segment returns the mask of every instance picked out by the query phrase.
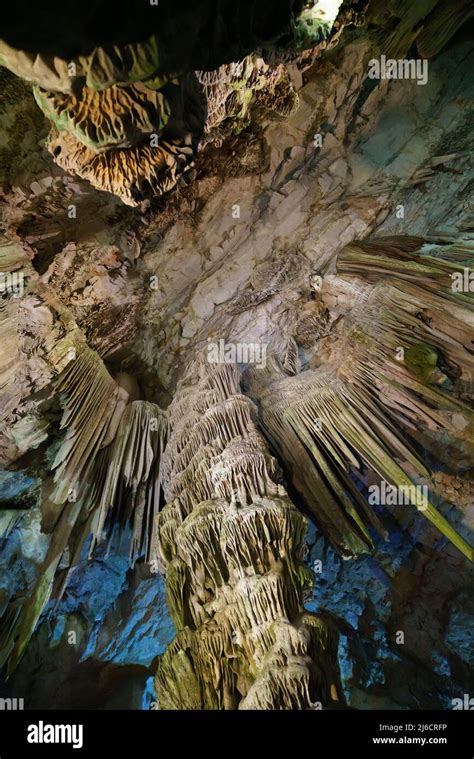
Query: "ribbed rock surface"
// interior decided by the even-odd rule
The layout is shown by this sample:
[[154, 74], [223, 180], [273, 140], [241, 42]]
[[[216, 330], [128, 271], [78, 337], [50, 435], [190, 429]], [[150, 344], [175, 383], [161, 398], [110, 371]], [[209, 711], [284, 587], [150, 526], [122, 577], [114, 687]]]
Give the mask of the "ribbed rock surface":
[[68, 132], [57, 133], [53, 129], [48, 140], [48, 148], [62, 168], [85, 179], [98, 189], [117, 195], [127, 205], [135, 205], [151, 196], [165, 194], [175, 187], [182, 169], [185, 165], [191, 149], [183, 144], [174, 144], [162, 141], [156, 147], [148, 145], [114, 150], [98, 153], [80, 143]]
[[194, 365], [180, 384], [169, 411], [171, 432], [163, 460], [166, 504], [157, 519], [157, 560], [165, 565], [167, 573], [167, 602], [178, 634], [161, 659], [155, 683], [160, 709], [303, 709], [328, 707], [341, 701], [335, 666], [336, 639], [325, 622], [303, 610], [303, 593], [312, 581], [302, 562], [305, 521], [284, 492], [275, 461], [269, 455], [255, 425], [255, 411], [251, 402], [239, 393], [238, 374], [234, 366]]
[[101, 92], [84, 86], [76, 97], [36, 88], [35, 93], [36, 100], [45, 114], [59, 129], [68, 131], [80, 142], [90, 148], [97, 150], [105, 150], [110, 147], [129, 147], [151, 133], [161, 131], [169, 119], [170, 105], [163, 93], [149, 88], [142, 84], [123, 87], [115, 85]]
[[[467, 632], [473, 613], [464, 589], [473, 584], [469, 555], [472, 527], [470, 412], [465, 408], [472, 394], [471, 293], [453, 291], [451, 275], [472, 267], [472, 105], [472, 48], [458, 24], [460, 15], [444, 5], [371, 2], [365, 26], [337, 31], [339, 46], [299, 56], [279, 49], [276, 59], [248, 52], [254, 68], [241, 68], [242, 60], [193, 61], [199, 86], [215, 93], [216, 139], [204, 139], [188, 180], [175, 194], [133, 208], [63, 171], [39, 145], [46, 131], [30, 90], [12, 76], [3, 77], [9, 108], [2, 111], [2, 220], [8, 241], [2, 273], [26, 273], [23, 295], [3, 298], [0, 317], [6, 338], [0, 351], [1, 455], [9, 470], [2, 473], [2, 565], [0, 599], [5, 635], [2, 656], [11, 655], [12, 688], [41, 708], [41, 691], [59, 703], [52, 683], [69, 678], [68, 704], [85, 704], [91, 678], [101, 682], [94, 704], [122, 703], [149, 676], [145, 707], [149, 705], [156, 662], [172, 636], [160, 589], [145, 564], [151, 541], [161, 549], [150, 566], [154, 572], [168, 569], [168, 601], [178, 632], [158, 670], [159, 705], [255, 706], [344, 704], [335, 675], [336, 654], [331, 625], [340, 633], [337, 657], [346, 702], [357, 708], [452, 708], [452, 699], [473, 690]], [[225, 361], [217, 395], [209, 397], [207, 350], [218, 343], [267, 348], [268, 376], [252, 386], [229, 381]], [[383, 54], [409, 57], [421, 42], [434, 52], [427, 83], [368, 78], [368, 61]], [[412, 504], [368, 504], [368, 488], [384, 479], [404, 483], [428, 472], [431, 520]], [[76, 84], [104, 91], [122, 77], [127, 54], [114, 70], [96, 58], [90, 81], [73, 82], [63, 65], [66, 100]], [[120, 189], [121, 166], [114, 174], [114, 187], [135, 205], [146, 197], [130, 176]], [[55, 90], [58, 80], [45, 73], [43, 56], [26, 55], [24, 62], [46, 75], [42, 86]], [[77, 159], [110, 156], [83, 146], [65, 131]], [[107, 661], [147, 663], [147, 672], [116, 672]], [[304, 537], [304, 521], [288, 495], [319, 525]], [[145, 154], [144, 173], [160, 185], [152, 154]], [[90, 564], [86, 561], [92, 534], [97, 546]], [[167, 171], [166, 159], [156, 147], [157, 166]], [[78, 631], [77, 648], [69, 646], [68, 631]], [[78, 501], [67, 499], [79, 478]], [[146, 84], [165, 88], [166, 75]], [[270, 448], [284, 469], [284, 480], [269, 452]], [[107, 183], [106, 160], [96, 165]], [[204, 374], [187, 368], [196, 359]], [[125, 576], [141, 585], [134, 594]], [[168, 455], [162, 455], [172, 421]], [[106, 692], [117, 674], [116, 693]], [[310, 570], [318, 581], [309, 589]]]

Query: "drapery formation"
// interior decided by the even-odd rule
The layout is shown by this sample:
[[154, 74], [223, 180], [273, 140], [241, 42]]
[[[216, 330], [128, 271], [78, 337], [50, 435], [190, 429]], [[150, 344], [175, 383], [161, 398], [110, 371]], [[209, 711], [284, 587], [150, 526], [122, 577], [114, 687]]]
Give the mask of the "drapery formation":
[[293, 506], [280, 482], [278, 469], [255, 425], [255, 409], [251, 401], [239, 392], [239, 374], [235, 366], [194, 363], [180, 384], [170, 408], [170, 437], [163, 459], [166, 505], [157, 518], [156, 559], [167, 568], [167, 603], [178, 633], [161, 660], [155, 682], [160, 709], [292, 709], [327, 707], [342, 702], [335, 669], [336, 640], [329, 626], [319, 617], [303, 610], [303, 593], [311, 583], [311, 575], [302, 562], [306, 520]]
[[[192, 165], [199, 146], [213, 140], [219, 142], [227, 134], [240, 132], [249, 124], [251, 107], [259, 103], [287, 115], [298, 102], [285, 64], [263, 62], [268, 48], [274, 57], [307, 49], [317, 50], [331, 35], [332, 22], [316, 9], [308, 11], [299, 0], [278, 0], [269, 19], [254, 0], [240, 0], [236, 3], [202, 4], [176, 3], [167, 8], [158, 3], [146, 13], [149, 21], [129, 42], [109, 43], [114, 34], [109, 30], [104, 44], [91, 43], [86, 53], [59, 54], [60, 43], [56, 42], [54, 56], [39, 49], [22, 51], [6, 40], [0, 41], [0, 63], [32, 84], [37, 103], [52, 125], [47, 146], [55, 161], [66, 171], [89, 181], [95, 188], [115, 194], [127, 205], [136, 206], [143, 200], [169, 193]], [[83, 39], [70, 50], [85, 45]], [[137, 12], [143, 17], [144, 7]]]
[[[351, 243], [337, 258], [337, 275], [324, 278], [319, 297], [322, 304], [332, 308], [334, 325], [324, 338], [314, 340], [313, 367], [298, 374], [285, 366], [282, 358], [269, 361], [265, 370], [251, 368], [247, 373], [248, 393], [259, 401], [263, 427], [308, 507], [336, 548], [345, 556], [354, 556], [372, 546], [369, 528], [384, 532], [362, 493], [367, 468], [394, 487], [405, 488], [422, 483], [434, 494], [436, 490], [429, 469], [413, 446], [415, 438], [425, 434], [424, 445], [432, 450], [443, 440], [445, 463], [449, 464], [448, 449], [462, 451], [467, 463], [473, 458], [473, 415], [462, 394], [474, 375], [472, 341], [474, 323], [472, 293], [453, 290], [454, 278], [472, 263], [472, 240], [428, 245], [422, 239], [400, 236]], [[421, 512], [471, 561], [474, 549], [435, 508], [430, 498]]]
[[[366, 500], [367, 472], [397, 488], [425, 484], [431, 495], [421, 513], [470, 560], [474, 550], [433, 504], [438, 482], [413, 440], [420, 437], [434, 460], [440, 443], [448, 468], [472, 459], [472, 412], [465, 403], [472, 383], [472, 294], [453, 284], [471, 272], [472, 244], [469, 239], [440, 243], [402, 236], [351, 243], [337, 257], [337, 274], [324, 277], [318, 296], [323, 323], [305, 331], [305, 347], [311, 365], [302, 372], [298, 353], [299, 325], [282, 355], [269, 357], [265, 365], [246, 369], [242, 393], [239, 372], [234, 365], [197, 360], [190, 365], [167, 410], [139, 398], [137, 384], [125, 373], [112, 378], [99, 355], [91, 349], [70, 314], [32, 274], [27, 298], [42, 327], [33, 346], [24, 340], [18, 311], [27, 301], [9, 298], [1, 312], [12, 333], [13, 362], [2, 353], [2, 393], [19, 357], [48, 366], [49, 382], [27, 387], [39, 400], [56, 397], [62, 408], [62, 438], [50, 451], [52, 476], [43, 484], [43, 527], [52, 537], [40, 574], [28, 600], [4, 607], [2, 657], [13, 671], [50, 596], [59, 598], [90, 534], [92, 549], [105, 536], [131, 525], [131, 562], [141, 556], [167, 573], [167, 602], [178, 633], [162, 659], [155, 681], [160, 708], [314, 708], [342, 703], [335, 668], [335, 637], [325, 620], [304, 611], [303, 598], [313, 578], [303, 563], [305, 520], [287, 496], [279, 468], [256, 425], [258, 421], [310, 514], [340, 553], [348, 558], [372, 549], [372, 531], [385, 532], [379, 516]], [[28, 255], [16, 245], [2, 246], [2, 268], [28, 267]], [[4, 397], [6, 412], [17, 401]]]
[[[1, 652], [1, 663], [8, 662], [7, 672], [11, 673], [21, 658], [40, 616], [51, 596], [61, 598], [71, 572], [80, 560], [83, 548], [92, 535], [91, 551], [107, 535], [110, 543], [116, 530], [123, 530], [131, 524], [130, 559], [133, 563], [139, 555], [149, 556], [154, 520], [159, 508], [161, 489], [161, 457], [167, 434], [167, 417], [156, 404], [133, 399], [134, 387], [132, 379], [127, 374], [112, 378], [98, 355], [79, 339], [66, 336], [67, 353], [61, 357], [66, 364], [53, 381], [49, 391], [52, 396], [58, 398], [63, 408], [60, 428], [65, 430], [51, 464], [52, 476], [44, 481], [41, 506], [43, 528], [52, 537], [37, 580], [27, 599], [12, 600], [3, 610]], [[66, 567], [61, 570], [59, 564], [66, 557]]]
[[[307, 287], [296, 274], [308, 263], [305, 252], [293, 257], [295, 227], [275, 239], [275, 250], [285, 258], [285, 276], [296, 285], [282, 323], [274, 324], [273, 300], [281, 295], [281, 280], [265, 271], [260, 288], [247, 290], [240, 277], [227, 303], [217, 299], [212, 321], [192, 286], [178, 296], [171, 277], [164, 277], [163, 298], [146, 309], [156, 334], [147, 347], [146, 399], [130, 376], [112, 373], [104, 362], [105, 346], [120, 346], [128, 367], [141, 355], [126, 342], [136, 337], [127, 302], [119, 300], [110, 312], [123, 321], [105, 324], [100, 340], [92, 342], [104, 319], [101, 299], [86, 298], [107, 255], [114, 273], [120, 261], [120, 250], [111, 245], [107, 252], [90, 231], [74, 267], [67, 251], [77, 232], [67, 227], [67, 248], [52, 261], [48, 276], [39, 275], [55, 245], [42, 257], [41, 237], [55, 239], [48, 226], [36, 236], [34, 218], [50, 206], [40, 198], [24, 224], [12, 224], [16, 240], [26, 238], [37, 250], [10, 240], [0, 243], [0, 274], [12, 291], [24, 275], [24, 293], [0, 300], [2, 339], [0, 358], [1, 447], [12, 448], [7, 463], [36, 450], [23, 465], [46, 477], [42, 494], [42, 526], [51, 543], [30, 596], [4, 602], [1, 662], [8, 660], [10, 673], [17, 664], [49, 599], [59, 597], [90, 538], [90, 549], [124, 529], [130, 534], [130, 562], [142, 557], [167, 574], [168, 602], [178, 635], [163, 658], [155, 682], [161, 708], [313, 708], [342, 704], [335, 668], [336, 639], [324, 619], [305, 612], [303, 600], [312, 578], [303, 563], [305, 520], [290, 501], [272, 451], [308, 513], [339, 553], [348, 558], [371, 551], [374, 531], [384, 534], [384, 513], [367, 502], [368, 483], [385, 483], [401, 490], [426, 485], [430, 496], [420, 513], [465, 556], [472, 560], [473, 550], [461, 524], [456, 529], [437, 506], [439, 492], [461, 509], [469, 497], [466, 471], [472, 458], [472, 413], [467, 404], [473, 388], [472, 241], [401, 236], [353, 242], [344, 248], [306, 303]], [[131, 205], [174, 188], [201, 148], [239, 132], [251, 122], [255, 107], [272, 107], [280, 116], [290, 113], [299, 100], [287, 67], [305, 68], [342, 27], [342, 14], [330, 34], [327, 24], [309, 24], [307, 9], [299, 17], [300, 3], [275, 3], [275, 16], [256, 30], [229, 26], [231, 38], [214, 38], [216, 55], [207, 57], [212, 46], [188, 44], [189, 38], [201, 40], [207, 22], [193, 24], [193, 5], [178, 37], [169, 25], [142, 42], [92, 40], [88, 49], [71, 54], [4, 44], [0, 61], [34, 86], [35, 99], [52, 124], [48, 146], [56, 162]], [[193, 363], [177, 388], [170, 369], [166, 391], [174, 398], [168, 412], [159, 407], [162, 355], [175, 366], [169, 334], [181, 337], [178, 373], [196, 349], [185, 319], [158, 334], [168, 317], [156, 313], [175, 298], [185, 310], [197, 301], [203, 330], [250, 330], [260, 324], [241, 315], [267, 301], [266, 328], [288, 338], [282, 351], [267, 360], [267, 368], [248, 369], [241, 388], [236, 367]], [[370, 55], [435, 55], [456, 34], [473, 9], [468, 2], [387, 3], [372, 0], [367, 33], [375, 41], [358, 60], [362, 72]], [[146, 298], [138, 277], [156, 269], [158, 254], [174, 256], [183, 239], [160, 246], [153, 231], [141, 234], [142, 259], [127, 280], [136, 282], [138, 310]], [[190, 268], [196, 279], [226, 259], [239, 268], [246, 246], [227, 247], [227, 229], [213, 249], [198, 225], [197, 243], [210, 258]], [[68, 292], [83, 301], [87, 316], [78, 328], [66, 297], [54, 296], [73, 270], [80, 275]], [[422, 186], [451, 156], [443, 154], [413, 176], [413, 185]], [[349, 135], [366, 116], [355, 108], [350, 119], [339, 119]], [[368, 226], [356, 225], [334, 230], [334, 240], [346, 240]], [[290, 194], [319, 175], [294, 172]], [[353, 89], [333, 87], [328, 98], [357, 99]], [[132, 245], [134, 263], [140, 254], [140, 243], [120, 229]], [[110, 219], [111, 235], [96, 235], [115, 243], [116, 218]], [[51, 189], [51, 215], [63, 207]], [[217, 207], [227, 209], [235, 195], [233, 189]], [[331, 120], [323, 110], [315, 129]], [[190, 248], [184, 245], [175, 278]], [[331, 160], [316, 151], [310, 162]], [[362, 215], [378, 220], [361, 202]], [[343, 213], [343, 194], [333, 214]], [[377, 185], [360, 190], [378, 195]], [[336, 175], [341, 168], [339, 159], [331, 164]], [[364, 91], [377, 84], [366, 77]], [[243, 3], [220, 4], [235, 10]], [[295, 11], [288, 35], [288, 14]], [[334, 63], [326, 59], [323, 74]]]

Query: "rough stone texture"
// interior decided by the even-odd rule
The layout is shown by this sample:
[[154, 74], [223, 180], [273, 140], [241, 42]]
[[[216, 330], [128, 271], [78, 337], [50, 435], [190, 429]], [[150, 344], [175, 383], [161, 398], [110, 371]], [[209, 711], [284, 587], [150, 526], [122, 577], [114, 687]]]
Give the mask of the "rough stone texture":
[[[431, 52], [428, 83], [367, 80], [367, 61], [381, 52], [405, 56], [412, 43], [420, 6], [392, 11], [374, 2], [370, 19], [386, 32], [345, 30], [337, 47], [315, 60], [299, 91], [299, 109], [288, 117], [260, 117], [239, 136], [224, 136], [221, 146], [206, 146], [196, 160], [192, 182], [166, 201], [154, 199], [133, 209], [63, 173], [37, 143], [44, 135], [44, 123], [33, 118], [31, 135], [19, 134], [11, 149], [22, 161], [8, 170], [2, 196], [2, 226], [30, 274], [25, 296], [6, 305], [7, 351], [2, 346], [0, 382], [11, 388], [17, 362], [23, 367], [4, 405], [8, 413], [2, 428], [2, 455], [8, 463], [6, 498], [18, 509], [14, 519], [3, 510], [0, 524], [7, 534], [2, 543], [2, 605], [13, 599], [16, 610], [35, 587], [51, 538], [39, 533], [39, 478], [44, 479], [66, 438], [59, 428], [64, 409], [53, 388], [64, 367], [64, 355], [71, 344], [88, 344], [117, 392], [120, 374], [132, 375], [138, 386], [139, 402], [167, 408], [192, 358], [204, 359], [211, 341], [264, 345], [282, 362], [288, 375], [315, 371], [330, 358], [359, 287], [347, 287], [348, 272], [338, 269], [344, 246], [369, 237], [420, 237], [431, 252], [467, 241], [456, 262], [462, 264], [472, 243], [471, 82], [473, 47], [455, 34], [458, 21], [440, 24], [436, 12], [418, 33], [417, 42]], [[472, 691], [471, 655], [466, 631], [472, 624], [472, 568], [465, 557], [414, 508], [383, 506], [374, 509], [385, 542], [369, 529], [372, 551], [344, 562], [329, 544], [327, 530], [310, 529], [306, 562], [316, 575], [316, 588], [303, 599], [307, 610], [323, 615], [339, 633], [338, 660], [346, 702], [356, 708], [451, 708], [452, 699]], [[99, 680], [97, 705], [124, 704], [133, 708], [149, 707], [155, 655], [162, 654], [172, 636], [171, 621], [163, 618], [163, 583], [138, 562], [128, 576], [133, 592], [125, 586], [129, 544], [114, 552], [107, 569], [99, 551], [89, 566], [83, 552], [71, 562], [73, 545], [58, 558], [59, 581], [72, 571], [57, 610], [51, 600], [37, 610], [39, 625], [9, 686], [20, 697], [47, 672], [45, 690], [31, 691], [31, 705], [58, 704], [54, 693], [61, 669], [65, 689], [78, 678], [64, 704], [84, 704], [91, 675]], [[452, 438], [427, 425], [415, 435], [417, 454], [433, 474], [437, 511], [472, 545], [473, 512], [467, 442], [462, 442], [463, 420], [455, 417]], [[464, 403], [472, 394], [472, 378], [458, 345], [451, 360], [461, 372], [455, 377], [449, 362], [412, 362], [430, 381], [447, 377], [443, 398]], [[13, 111], [29, 119], [34, 101], [28, 89], [8, 82]], [[300, 509], [305, 507], [282, 460], [287, 491]], [[375, 475], [369, 467], [352, 487], [365, 494]], [[122, 671], [124, 683], [115, 687], [116, 666], [140, 665], [140, 671]], [[112, 576], [120, 563], [107, 598], [99, 593], [105, 575]], [[65, 633], [77, 629], [80, 648], [72, 650]], [[111, 599], [118, 599], [122, 624], [117, 634], [117, 615]], [[33, 338], [27, 328], [35, 313], [38, 327]], [[425, 335], [430, 325], [420, 317], [416, 329]], [[147, 610], [155, 604], [158, 610], [151, 621]], [[11, 129], [11, 112], [1, 116]], [[172, 661], [175, 643], [166, 655]]]
[[256, 429], [251, 401], [240, 394], [236, 368], [201, 364], [193, 365], [180, 384], [170, 409], [170, 437], [164, 455], [164, 480], [167, 503], [156, 519], [157, 557], [166, 567], [168, 606], [178, 634], [160, 661], [155, 684], [160, 709], [304, 709], [332, 707], [342, 700], [335, 665], [336, 640], [333, 632], [320, 617], [303, 612], [303, 595], [311, 580], [301, 563], [305, 522], [278, 483], [279, 473]]
[[96, 150], [105, 150], [110, 147], [128, 147], [153, 132], [160, 132], [168, 120], [170, 113], [170, 105], [163, 93], [151, 89], [140, 83], [126, 87], [114, 85], [102, 92], [83, 87], [78, 96], [67, 97], [63, 94], [36, 88], [35, 98], [45, 115], [60, 129], [70, 130], [80, 142]]
[[[96, 188], [117, 195], [127, 204], [136, 205], [143, 199], [170, 193], [193, 151], [188, 145], [201, 139], [204, 126], [207, 132], [220, 129], [212, 138], [217, 141], [226, 130], [240, 131], [250, 123], [251, 106], [256, 101], [271, 103], [274, 110], [283, 114], [291, 112], [297, 100], [284, 64], [268, 66], [259, 55], [247, 55], [251, 51], [261, 51], [261, 45], [267, 43], [282, 54], [297, 55], [299, 51], [326, 47], [339, 4], [330, 9], [335, 12], [328, 19], [326, 8], [305, 9], [299, 0], [281, 0], [265, 23], [253, 0], [241, 0], [237, 5], [221, 4], [213, 16], [210, 5], [196, 5], [194, 9], [177, 5], [172, 14], [174, 29], [171, 34], [169, 11], [157, 5], [150, 29], [135, 41], [124, 45], [114, 44], [96, 45], [86, 56], [76, 55], [68, 59], [41, 54], [41, 49], [35, 49], [33, 55], [0, 40], [0, 62], [13, 72], [34, 83], [36, 102], [53, 125], [48, 147], [58, 164], [68, 172], [86, 179]], [[207, 52], [204, 35], [215, 26], [215, 34]], [[233, 59], [228, 56], [233, 48], [235, 52]], [[176, 33], [182, 21], [183, 29]]]

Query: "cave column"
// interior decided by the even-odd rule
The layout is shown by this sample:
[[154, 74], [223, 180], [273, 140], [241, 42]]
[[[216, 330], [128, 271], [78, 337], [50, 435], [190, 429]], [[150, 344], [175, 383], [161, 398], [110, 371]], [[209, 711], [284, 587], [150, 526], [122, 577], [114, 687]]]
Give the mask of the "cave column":
[[251, 400], [239, 392], [239, 373], [233, 365], [195, 362], [180, 383], [170, 409], [171, 434], [164, 456], [164, 477], [167, 502], [156, 521], [156, 555], [167, 571], [167, 601], [176, 629], [176, 637], [161, 659], [155, 682], [159, 709], [321, 709], [342, 701], [335, 668], [337, 640], [323, 619], [304, 610], [303, 594], [312, 584], [312, 575], [302, 562], [307, 522], [292, 503], [280, 482], [279, 470], [255, 424], [255, 408]]

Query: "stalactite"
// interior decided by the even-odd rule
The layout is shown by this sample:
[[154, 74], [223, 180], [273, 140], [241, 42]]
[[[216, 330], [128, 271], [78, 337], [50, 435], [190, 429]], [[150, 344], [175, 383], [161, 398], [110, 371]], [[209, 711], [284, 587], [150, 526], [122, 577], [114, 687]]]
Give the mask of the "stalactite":
[[[64, 212], [69, 198], [77, 197], [84, 218], [98, 199], [67, 177], [34, 154], [35, 178], [30, 187], [6, 187], [6, 226], [38, 248], [34, 270], [28, 245], [0, 240], [0, 276], [26, 275], [25, 294], [0, 298], [0, 454], [8, 463], [30, 452], [25, 468], [43, 474], [41, 527], [50, 545], [27, 597], [2, 598], [1, 663], [14, 670], [49, 599], [59, 599], [89, 540], [91, 549], [130, 527], [130, 564], [142, 557], [166, 575], [166, 597], [177, 635], [161, 659], [155, 682], [161, 709], [311, 709], [344, 705], [336, 671], [337, 637], [325, 617], [305, 611], [304, 598], [314, 578], [304, 563], [306, 520], [291, 501], [283, 482], [291, 483], [325, 536], [346, 559], [372, 550], [375, 532], [385, 535], [380, 509], [372, 508], [366, 494], [368, 483], [384, 481], [400, 490], [426, 485], [431, 495], [420, 511], [466, 558], [473, 559], [473, 549], [436, 506], [439, 494], [462, 508], [473, 498], [463, 473], [473, 452], [473, 414], [465, 402], [473, 386], [472, 240], [400, 235], [352, 242], [331, 258], [340, 243], [381, 222], [392, 180], [377, 182], [392, 161], [380, 167], [378, 137], [368, 128], [385, 96], [391, 106], [407, 102], [397, 82], [370, 82], [364, 71], [369, 54], [433, 56], [450, 41], [473, 12], [467, 0], [413, 2], [344, 2], [337, 19], [320, 17], [326, 3], [275, 0], [271, 17], [258, 0], [223, 0], [217, 4], [198, 4], [187, 13], [159, 3], [162, 23], [140, 31], [131, 41], [103, 42], [92, 22], [84, 34], [93, 36], [67, 61], [60, 32], [40, 37], [47, 48], [36, 51], [0, 41], [0, 62], [33, 85], [36, 101], [53, 125], [46, 146], [58, 165], [132, 206], [177, 188], [199, 172], [199, 181], [177, 204], [145, 204], [138, 215], [117, 207], [113, 199], [99, 198], [96, 224], [79, 224], [78, 256], [54, 252], [61, 236], [75, 236]], [[263, 366], [249, 368], [243, 380], [236, 365], [186, 362], [223, 321], [233, 340], [248, 328], [275, 350]], [[463, 174], [446, 166], [457, 155], [461, 118], [455, 114], [458, 131], [434, 130], [447, 151], [422, 166], [397, 147], [395, 188], [405, 197], [410, 186], [410, 213], [420, 229], [425, 205], [419, 192], [438, 169]], [[302, 94], [302, 117], [289, 122], [290, 147], [273, 124], [256, 127], [264, 108], [286, 117], [297, 107], [301, 73], [338, 40], [345, 23], [358, 23], [366, 11], [370, 29], [340, 56], [327, 57]], [[136, 324], [124, 295], [110, 309], [97, 296], [95, 271], [109, 267], [133, 291], [134, 309], [146, 302], [142, 345], [129, 348]], [[251, 148], [232, 137], [248, 127], [249, 145], [261, 140], [259, 175], [227, 187], [225, 177], [206, 175], [224, 139], [223, 159], [244, 165]], [[134, 382], [110, 374], [103, 357], [132, 366], [135, 358], [146, 397], [173, 397], [167, 411], [131, 392]], [[175, 242], [180, 266], [205, 224], [221, 215], [222, 221], [192, 249], [190, 275], [160, 257]], [[427, 87], [412, 133], [444, 102], [443, 77], [438, 69], [440, 89]], [[223, 218], [237, 190], [252, 212], [238, 224]], [[159, 270], [159, 292], [143, 292], [145, 274]], [[105, 313], [119, 313], [123, 332], [100, 321]], [[324, 277], [310, 271], [326, 244]], [[312, 130], [321, 129], [323, 152], [311, 146]], [[464, 205], [469, 184], [453, 181]], [[16, 130], [20, 108], [11, 112], [7, 131]], [[183, 222], [176, 232], [165, 227], [183, 211]], [[211, 144], [192, 173], [196, 153]], [[130, 220], [139, 229], [128, 246]], [[461, 204], [453, 209], [467, 230]], [[121, 253], [136, 265], [128, 274]], [[454, 67], [464, 53], [445, 58]], [[431, 471], [441, 460], [448, 471]], [[107, 41], [116, 38], [112, 19]], [[64, 288], [71, 267], [73, 285]], [[405, 164], [416, 170], [407, 180]]]
[[[329, 277], [321, 292], [321, 300], [345, 302], [347, 313], [332, 348], [328, 348], [322, 366], [289, 378], [279, 361], [267, 361], [267, 371], [248, 371], [249, 394], [259, 400], [264, 427], [315, 517], [336, 547], [345, 555], [362, 552], [371, 546], [368, 526], [382, 529], [349, 474], [358, 471], [361, 482], [366, 465], [394, 487], [406, 488], [422, 482], [433, 492], [434, 486], [430, 473], [407, 440], [400, 424], [410, 431], [433, 430], [472, 450], [472, 412], [463, 402], [442, 388], [447, 378], [436, 366], [440, 354], [461, 377], [473, 377], [472, 337], [473, 317], [469, 306], [473, 296], [452, 289], [453, 274], [472, 257], [472, 245], [458, 241], [437, 248], [435, 257], [418, 238], [400, 237], [352, 243], [343, 250], [336, 261], [339, 278]], [[473, 559], [473, 549], [428, 500], [421, 512], [467, 557]]]
[[[324, 9], [308, 12], [300, 2], [282, 0], [274, 19], [262, 19], [254, 0], [227, 4], [218, 10], [228, 21], [219, 23], [209, 9], [195, 8], [193, 23], [189, 23], [188, 12], [175, 7], [171, 18], [167, 9], [156, 8], [150, 17], [151, 25], [139, 40], [123, 44], [92, 45], [87, 54], [79, 54], [67, 60], [58, 55], [25, 53], [0, 39], [0, 60], [2, 65], [33, 84], [36, 102], [52, 124], [47, 146], [55, 161], [66, 171], [86, 179], [97, 189], [115, 194], [127, 205], [135, 206], [147, 198], [168, 193], [175, 188], [184, 171], [192, 166], [193, 148], [213, 140], [217, 145], [227, 136], [240, 132], [250, 124], [252, 108], [257, 105], [269, 108], [286, 117], [298, 106], [298, 99], [285, 64], [278, 60], [270, 64], [263, 59], [265, 42], [276, 42], [280, 57], [291, 52], [294, 59], [307, 48], [318, 49], [330, 38], [334, 19], [324, 18]], [[202, 44], [208, 29], [218, 24], [211, 45]], [[183, 12], [185, 38], [175, 32]], [[199, 29], [205, 18], [207, 22], [200, 37]], [[237, 23], [228, 22], [235, 15]], [[247, 22], [241, 24], [244, 12]], [[235, 62], [230, 58], [234, 50]]]
[[[7, 662], [7, 671], [10, 675], [21, 658], [38, 620], [51, 596], [62, 597], [71, 571], [79, 561], [85, 542], [92, 536], [91, 552], [102, 538], [105, 527], [111, 540], [116, 529], [123, 529], [130, 521], [132, 525], [130, 557], [132, 562], [144, 553], [148, 556], [153, 535], [154, 521], [160, 506], [162, 482], [161, 458], [167, 435], [167, 416], [156, 404], [137, 400], [128, 404], [131, 383], [120, 377], [120, 384], [111, 377], [99, 356], [82, 342], [77, 340], [72, 350], [69, 343], [67, 362], [54, 383], [52, 390], [61, 400], [63, 407], [61, 426], [66, 432], [58, 448], [51, 469], [55, 470], [54, 481], [47, 480], [43, 486], [43, 528], [51, 533], [50, 543], [37, 580], [26, 599], [11, 599], [2, 619], [1, 664]], [[61, 573], [58, 564], [67, 548], [69, 552], [68, 568]]]
[[56, 485], [51, 497], [54, 502], [63, 503], [72, 489], [79, 489], [81, 481], [86, 481], [114, 417], [114, 413], [117, 406], [124, 412], [128, 394], [119, 388], [106, 369], [98, 355], [84, 345], [71, 360], [60, 376], [55, 390], [66, 398], [61, 425], [67, 432], [52, 465]]
[[117, 194], [125, 204], [135, 206], [148, 197], [167, 193], [176, 186], [179, 176], [187, 165], [192, 151], [183, 140], [174, 142], [162, 140], [155, 146], [146, 143], [128, 148], [120, 148], [98, 153], [80, 143], [68, 132], [58, 132], [52, 128], [47, 146], [57, 162], [65, 171], [74, 173], [89, 181], [95, 188]]
[[131, 552], [133, 559], [141, 555], [143, 547], [148, 558], [154, 518], [158, 514], [161, 486], [161, 459], [167, 434], [167, 419], [165, 413], [155, 404], [143, 401], [133, 401], [126, 408], [122, 415], [108, 456], [109, 462], [98, 508], [97, 522], [94, 526], [94, 541], [98, 541], [102, 533], [108, 513], [113, 508], [113, 523], [125, 524], [133, 514], [133, 528]]
[[85, 87], [78, 94], [68, 95], [47, 90], [37, 87], [34, 92], [37, 103], [45, 114], [59, 130], [67, 129], [80, 143], [94, 150], [101, 151], [111, 147], [129, 147], [152, 133], [159, 133], [168, 122], [171, 108], [169, 101], [164, 94], [141, 84], [126, 87], [114, 85], [103, 91], [99, 91]]
[[243, 130], [250, 122], [251, 107], [256, 104], [263, 105], [283, 116], [289, 116], [296, 108], [299, 101], [288, 74], [286, 66], [282, 64], [270, 66], [255, 54], [235, 63], [225, 64], [215, 71], [196, 72], [199, 81], [203, 86], [203, 93], [205, 97], [207, 114], [202, 144], [222, 139], [230, 133], [235, 134]]

